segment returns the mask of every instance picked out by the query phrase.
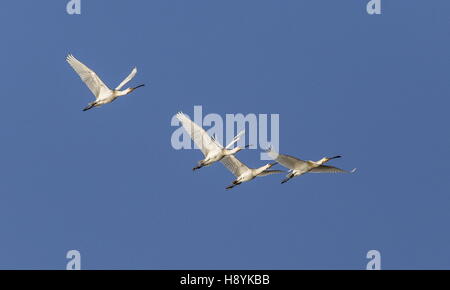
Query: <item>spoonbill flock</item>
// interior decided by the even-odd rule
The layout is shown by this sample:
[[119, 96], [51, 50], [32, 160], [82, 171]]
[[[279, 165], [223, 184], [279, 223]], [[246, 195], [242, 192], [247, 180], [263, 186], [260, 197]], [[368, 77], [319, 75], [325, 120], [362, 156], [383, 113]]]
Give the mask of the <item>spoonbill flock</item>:
[[292, 178], [307, 173], [354, 173], [356, 169], [349, 171], [343, 170], [336, 167], [323, 165], [331, 160], [341, 158], [341, 156], [325, 157], [317, 161], [306, 161], [287, 155], [279, 154], [270, 148], [266, 151], [272, 159], [277, 162], [267, 164], [258, 168], [250, 168], [237, 158], [234, 154], [249, 146], [230, 148], [243, 136], [244, 131], [239, 132], [228, 145], [224, 148], [214, 137], [209, 135], [203, 128], [194, 122], [187, 116], [180, 111], [176, 116], [186, 131], [205, 157], [193, 169], [193, 171], [220, 161], [236, 178], [226, 189], [231, 189], [244, 182], [250, 181], [257, 177], [267, 176], [273, 174], [283, 173], [286, 171], [278, 170], [268, 170], [272, 167], [279, 164], [289, 169], [288, 175], [281, 181], [282, 185]]
[[[303, 160], [287, 155], [280, 154], [271, 148], [267, 150], [268, 155], [276, 162], [267, 164], [258, 168], [250, 168], [238, 159], [235, 155], [242, 150], [248, 148], [249, 145], [242, 147], [237, 146], [233, 148], [234, 144], [238, 142], [245, 133], [244, 131], [239, 132], [225, 147], [216, 140], [214, 136], [210, 136], [203, 128], [194, 122], [187, 116], [180, 111], [176, 116], [185, 130], [203, 154], [205, 159], [200, 160], [193, 169], [194, 171], [221, 161], [221, 163], [237, 178], [225, 189], [231, 189], [242, 183], [250, 181], [256, 178], [273, 174], [283, 173], [286, 171], [278, 170], [270, 170], [274, 165], [279, 164], [289, 169], [288, 174], [281, 182], [283, 184], [295, 177], [300, 176], [306, 173], [354, 173], [356, 168], [350, 171], [343, 170], [333, 166], [323, 165], [331, 160], [341, 158], [341, 156], [325, 157], [317, 161]], [[98, 107], [112, 102], [118, 98], [129, 94], [138, 88], [143, 87], [144, 84], [122, 90], [122, 88], [136, 76], [137, 72], [136, 66], [130, 73], [115, 89], [111, 89], [100, 79], [96, 73], [70, 54], [65, 59], [95, 96], [95, 100], [87, 105], [82, 111], [87, 111], [94, 107]]]

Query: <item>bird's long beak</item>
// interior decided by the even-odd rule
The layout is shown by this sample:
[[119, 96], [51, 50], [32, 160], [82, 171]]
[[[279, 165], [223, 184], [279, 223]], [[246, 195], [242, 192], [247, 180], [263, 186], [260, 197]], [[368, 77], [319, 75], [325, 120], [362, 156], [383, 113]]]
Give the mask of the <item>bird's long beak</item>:
[[337, 156], [335, 156], [328, 159], [330, 160], [340, 158], [343, 156], [339, 155]]
[[278, 164], [278, 162], [273, 162], [275, 163], [268, 164], [270, 165], [269, 168], [270, 168]]
[[144, 85], [146, 84], [142, 84], [136, 87], [132, 88], [134, 90], [138, 88], [146, 86]]
[[138, 88], [145, 86], [145, 84], [142, 84], [138, 86], [130, 89], [129, 93], [130, 93], [137, 89]]

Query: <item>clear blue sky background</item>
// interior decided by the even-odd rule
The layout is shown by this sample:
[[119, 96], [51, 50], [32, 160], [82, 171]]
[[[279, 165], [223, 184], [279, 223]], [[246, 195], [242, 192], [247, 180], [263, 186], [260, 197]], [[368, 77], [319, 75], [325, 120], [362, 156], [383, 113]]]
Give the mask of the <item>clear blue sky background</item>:
[[[73, 249], [81, 251], [83, 269], [365, 269], [366, 253], [373, 249], [381, 251], [383, 269], [450, 269], [449, 119], [450, 73], [450, 1], [383, 1], [383, 16], [369, 16], [365, 9], [367, 1], [230, 0], [82, 1], [82, 16], [66, 15], [66, 1], [30, 1], [3, 1], [0, 12], [2, 102], [0, 108], [0, 269], [65, 269], [67, 251]], [[271, 176], [255, 180], [229, 191], [223, 189], [235, 178], [219, 164], [194, 173], [190, 170], [201, 157], [200, 151], [175, 151], [170, 145], [170, 137], [175, 128], [170, 126], [171, 117], [180, 110], [192, 115], [194, 105], [202, 105], [205, 113], [280, 113], [281, 152], [316, 161], [325, 155], [341, 154], [345, 157], [332, 163], [346, 169], [359, 168], [355, 175], [306, 175], [280, 186], [281, 176]], [[96, 71], [111, 86], [118, 84], [135, 64], [140, 71], [132, 84], [146, 83], [146, 87], [105, 107], [85, 112], [80, 111], [92, 98], [89, 91], [65, 61], [66, 53], [72, 53]], [[238, 153], [239, 157], [253, 167], [263, 164], [256, 149]]]

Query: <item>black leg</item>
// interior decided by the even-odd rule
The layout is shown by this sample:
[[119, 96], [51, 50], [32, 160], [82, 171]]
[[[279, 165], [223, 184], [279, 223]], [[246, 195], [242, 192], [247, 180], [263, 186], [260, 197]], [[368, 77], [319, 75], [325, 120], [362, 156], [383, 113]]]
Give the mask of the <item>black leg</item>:
[[281, 181], [281, 184], [283, 184], [287, 182], [295, 176], [292, 174], [289, 175], [284, 179]]
[[194, 171], [199, 169], [203, 167], [203, 165], [198, 165], [192, 169]]
[[88, 106], [83, 109], [83, 111], [85, 111], [89, 110], [95, 106], [95, 103], [90, 103]]

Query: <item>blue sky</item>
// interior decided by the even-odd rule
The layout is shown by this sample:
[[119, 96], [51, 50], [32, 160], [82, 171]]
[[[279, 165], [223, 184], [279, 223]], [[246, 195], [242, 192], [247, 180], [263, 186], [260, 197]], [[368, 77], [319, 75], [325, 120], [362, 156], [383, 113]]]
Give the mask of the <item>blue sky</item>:
[[[65, 269], [67, 251], [74, 249], [81, 251], [83, 269], [365, 269], [366, 253], [373, 249], [380, 251], [383, 269], [450, 269], [450, 234], [448, 230], [450, 195], [448, 113], [450, 89], [450, 3], [446, 1], [383, 1], [383, 15], [370, 17], [365, 10], [366, 1], [230, 0], [82, 1], [82, 16], [72, 16], [65, 13], [66, 1], [28, 1], [2, 2], [0, 24], [3, 41], [0, 47], [2, 94], [0, 110], [0, 230], [0, 269]], [[334, 153], [345, 156], [331, 164], [347, 169], [359, 168], [355, 175], [305, 175], [280, 186], [281, 175], [260, 178], [229, 191], [223, 189], [235, 178], [219, 164], [194, 173], [190, 170], [201, 157], [200, 151], [175, 151], [170, 144], [172, 116], [179, 110], [191, 115], [195, 105], [202, 105], [204, 114], [266, 113], [280, 114], [280, 152], [314, 160]], [[136, 64], [139, 72], [132, 84], [146, 83], [146, 87], [109, 105], [86, 112], [80, 110], [93, 99], [89, 91], [64, 60], [69, 52], [92, 68], [111, 86], [118, 84]], [[263, 164], [256, 149], [239, 152], [239, 158], [251, 166]]]

